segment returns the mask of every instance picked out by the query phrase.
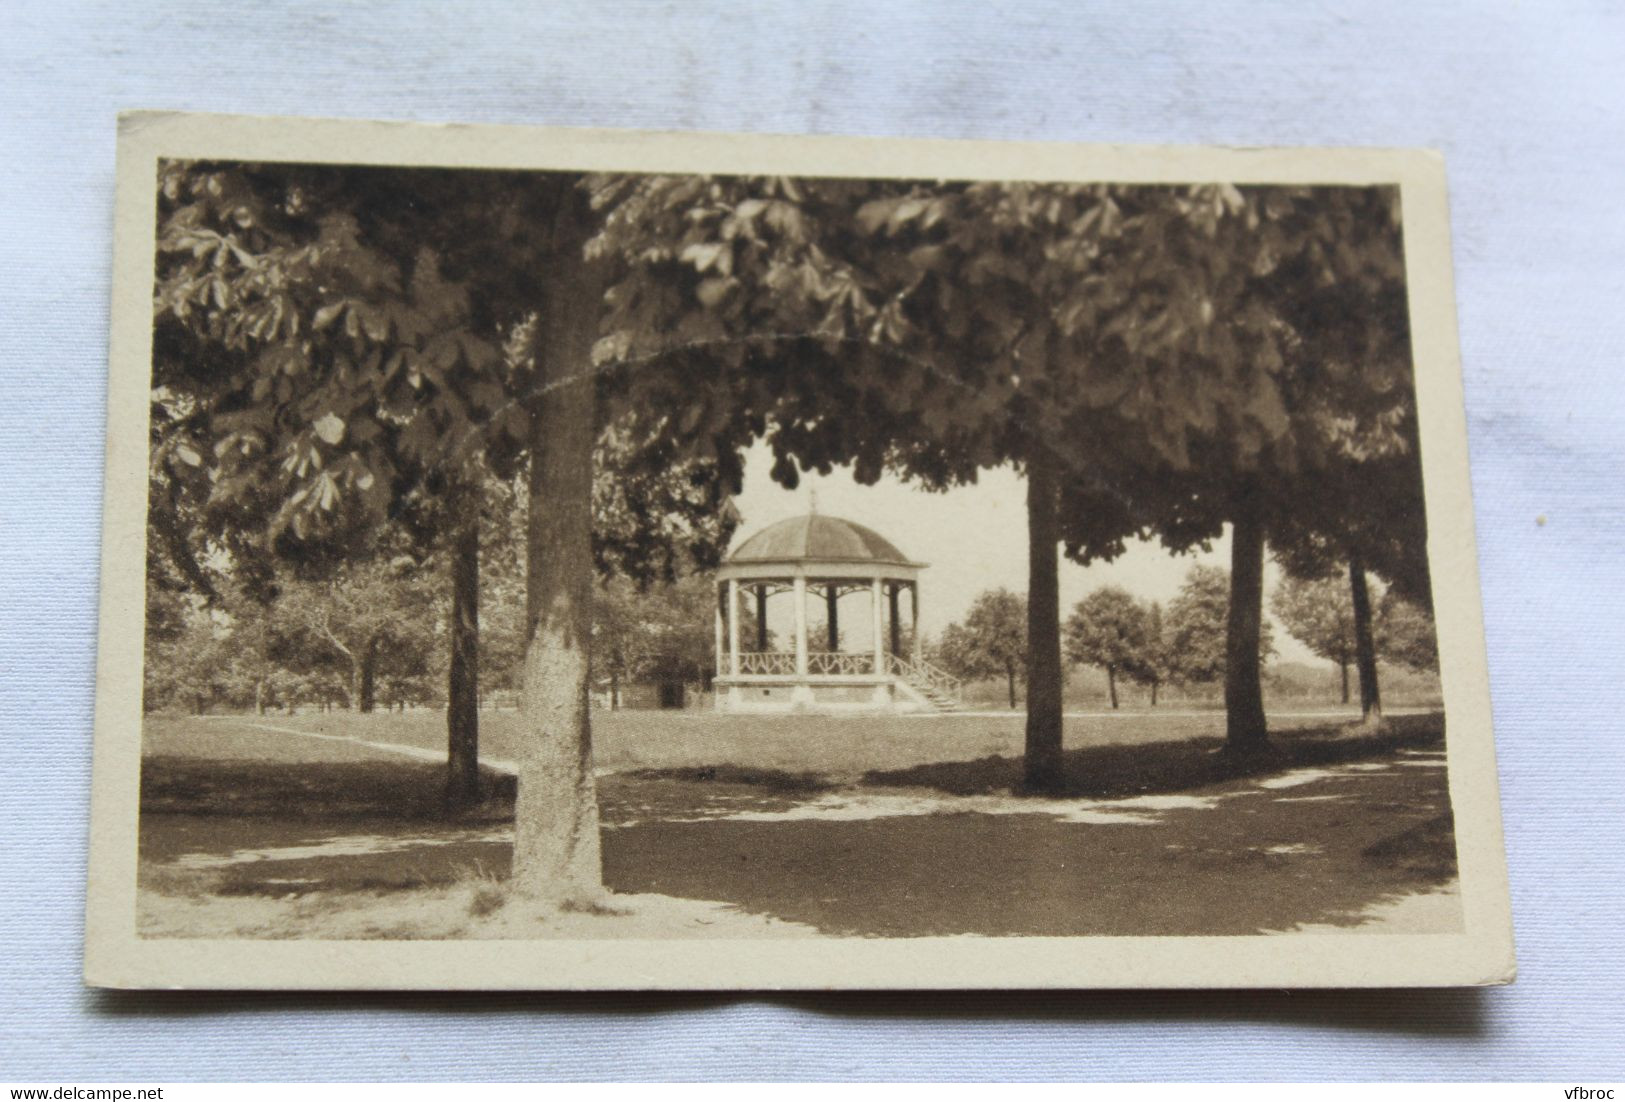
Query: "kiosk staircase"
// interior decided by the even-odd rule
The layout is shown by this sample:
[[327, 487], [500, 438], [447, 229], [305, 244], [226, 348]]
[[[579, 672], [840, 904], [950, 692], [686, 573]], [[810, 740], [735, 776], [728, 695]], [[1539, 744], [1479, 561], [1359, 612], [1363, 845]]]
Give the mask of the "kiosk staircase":
[[962, 708], [962, 681], [923, 659], [909, 659], [893, 654], [888, 656], [889, 672], [896, 677], [922, 701], [938, 712], [956, 712]]

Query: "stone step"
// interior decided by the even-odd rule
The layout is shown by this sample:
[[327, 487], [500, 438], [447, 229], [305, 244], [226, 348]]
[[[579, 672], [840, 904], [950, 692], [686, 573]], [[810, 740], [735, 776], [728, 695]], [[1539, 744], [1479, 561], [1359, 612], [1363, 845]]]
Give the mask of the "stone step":
[[944, 691], [928, 683], [921, 682], [905, 677], [901, 679], [928, 701], [937, 712], [953, 712], [962, 709], [962, 704], [958, 699]]
[[938, 712], [950, 712], [959, 710], [961, 706], [957, 699], [947, 694], [925, 686], [915, 686]]
[[904, 678], [910, 688], [931, 703], [931, 707], [939, 712], [957, 712], [960, 708], [959, 702], [941, 690], [927, 684], [921, 684], [909, 678]]

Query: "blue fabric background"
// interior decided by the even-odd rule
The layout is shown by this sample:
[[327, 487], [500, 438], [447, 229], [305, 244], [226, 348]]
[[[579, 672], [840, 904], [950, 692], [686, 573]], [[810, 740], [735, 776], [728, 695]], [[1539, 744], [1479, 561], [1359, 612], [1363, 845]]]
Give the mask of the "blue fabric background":
[[[1624, 588], [1620, 360], [1625, 308], [1625, 13], [1616, 3], [1122, 3], [465, 4], [365, 9], [328, 3], [13, 3], [0, 12], [0, 798], [0, 1078], [36, 1080], [430, 1078], [1622, 1078], [1622, 856]], [[1433, 146], [1448, 155], [1479, 536], [1522, 977], [1513, 989], [1478, 992], [701, 997], [108, 995], [80, 989], [79, 970], [93, 670], [115, 111], [133, 107], [517, 123], [1110, 142]]]

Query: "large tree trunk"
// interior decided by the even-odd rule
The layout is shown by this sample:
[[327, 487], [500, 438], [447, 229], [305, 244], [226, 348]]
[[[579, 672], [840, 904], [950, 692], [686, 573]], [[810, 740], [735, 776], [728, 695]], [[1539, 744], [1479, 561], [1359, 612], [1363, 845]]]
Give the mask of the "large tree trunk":
[[1267, 730], [1262, 697], [1260, 647], [1262, 624], [1263, 576], [1265, 529], [1250, 491], [1241, 498], [1232, 526], [1231, 590], [1228, 609], [1225, 684], [1226, 728], [1227, 748], [1234, 751], [1254, 750], [1267, 745]]
[[1341, 703], [1347, 705], [1350, 701], [1349, 663], [1345, 660], [1338, 663], [1340, 671], [1341, 687]]
[[1117, 710], [1119, 706], [1118, 696], [1115, 684], [1115, 668], [1109, 664], [1106, 668], [1108, 676], [1108, 681], [1110, 705], [1113, 710]]
[[1025, 739], [1025, 786], [1031, 790], [1052, 791], [1062, 786], [1062, 688], [1059, 615], [1057, 490], [1052, 458], [1036, 443], [1027, 458], [1029, 553], [1027, 704]]
[[589, 904], [603, 895], [598, 812], [593, 774], [589, 708], [593, 573], [591, 513], [595, 386], [589, 357], [599, 326], [605, 282], [602, 261], [588, 263], [581, 253], [591, 227], [591, 211], [572, 181], [561, 181], [547, 292], [536, 349], [540, 388], [531, 422], [529, 511], [527, 538], [527, 639], [521, 712], [525, 739], [520, 766], [511, 885], [517, 895], [555, 904]]
[[452, 806], [469, 806], [480, 800], [478, 761], [479, 725], [478, 709], [480, 493], [477, 483], [460, 487], [459, 515], [454, 535], [450, 567], [452, 599], [447, 719], [448, 752], [446, 796]]
[[1362, 716], [1366, 725], [1373, 729], [1380, 727], [1382, 713], [1379, 688], [1370, 598], [1362, 558], [1354, 553], [1348, 561], [1356, 645], [1356, 661], [1359, 677]]
[[377, 638], [369, 639], [364, 649], [360, 667], [357, 708], [362, 714], [370, 714], [375, 710], [376, 687], [376, 670], [379, 644]]

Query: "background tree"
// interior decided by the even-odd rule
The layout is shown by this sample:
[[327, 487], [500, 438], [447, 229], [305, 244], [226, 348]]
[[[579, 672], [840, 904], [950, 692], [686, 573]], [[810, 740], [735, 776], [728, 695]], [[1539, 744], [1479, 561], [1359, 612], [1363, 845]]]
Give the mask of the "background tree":
[[275, 603], [275, 620], [270, 629], [280, 637], [273, 645], [275, 656], [289, 666], [329, 665], [343, 673], [350, 708], [366, 714], [375, 710], [379, 677], [426, 669], [427, 657], [445, 628], [442, 607], [437, 607], [431, 582], [417, 562], [403, 554], [386, 561], [374, 559], [342, 567], [321, 581], [284, 580]]
[[229, 642], [225, 676], [228, 686], [227, 695], [235, 706], [251, 706], [256, 714], [263, 714], [287, 693], [290, 684], [275, 660], [274, 654], [277, 638], [273, 625], [257, 602], [228, 590], [223, 606]]
[[[494, 533], [482, 546], [479, 639], [480, 652], [479, 685], [482, 702], [494, 693], [510, 697], [520, 690], [524, 644], [525, 590], [523, 543]], [[512, 527], [515, 517], [523, 517], [523, 509], [501, 515], [501, 528]]]
[[[1227, 573], [1222, 568], [1198, 564], [1191, 567], [1181, 588], [1167, 609], [1167, 633], [1172, 679], [1184, 683], [1209, 683], [1224, 680], [1229, 659], [1229, 605], [1232, 587]], [[1265, 622], [1258, 641], [1260, 663], [1274, 651], [1269, 624]]]
[[294, 668], [332, 668], [346, 682], [346, 702], [357, 712], [372, 712], [379, 701], [379, 685], [383, 678], [397, 678], [397, 689], [403, 688], [400, 678], [420, 678], [428, 673], [430, 652], [443, 649], [449, 633], [447, 601], [436, 599], [440, 592], [431, 573], [405, 554], [391, 559], [366, 559], [353, 566], [342, 566], [316, 582], [285, 579], [270, 611], [273, 657]]
[[1027, 653], [1026, 600], [1020, 595], [1002, 588], [981, 592], [974, 601], [963, 622], [950, 624], [935, 643], [932, 660], [954, 675], [969, 680], [1003, 676], [1006, 680], [1010, 708], [1017, 707], [1016, 683], [1018, 676], [1025, 676]]
[[218, 625], [208, 613], [199, 607], [187, 607], [177, 613], [172, 627], [162, 635], [148, 635], [145, 646], [143, 708], [148, 711], [172, 708], [200, 715], [205, 714], [221, 692], [224, 672], [229, 662], [229, 647]]
[[630, 582], [619, 577], [601, 580], [593, 605], [593, 644], [599, 667], [609, 678], [609, 708], [617, 711], [620, 706], [621, 685], [642, 662], [642, 639], [635, 591]]
[[1149, 688], [1151, 707], [1157, 707], [1159, 688], [1171, 678], [1171, 657], [1164, 620], [1163, 610], [1160, 602], [1152, 601], [1143, 605], [1145, 642], [1138, 655], [1127, 667], [1128, 675], [1136, 682]]
[[[714, 633], [711, 626], [716, 591], [709, 575], [690, 573], [673, 580], [640, 587], [622, 578], [611, 578], [601, 585], [599, 602], [595, 606], [595, 654], [602, 654], [610, 680], [611, 707], [619, 707], [618, 694], [622, 680], [657, 683], [665, 694], [674, 695], [689, 684], [708, 685], [715, 669]], [[754, 632], [752, 618], [742, 634]]]
[[975, 680], [991, 676], [979, 661], [969, 633], [961, 622], [951, 622], [935, 637], [927, 637], [925, 645], [925, 659], [961, 680]]
[[1439, 667], [1435, 622], [1428, 611], [1416, 602], [1405, 598], [1396, 588], [1390, 588], [1378, 601], [1376, 616], [1376, 649], [1385, 660], [1417, 671], [1437, 671]]
[[1289, 633], [1317, 655], [1333, 662], [1339, 667], [1342, 704], [1350, 701], [1349, 667], [1355, 657], [1355, 644], [1352, 600], [1348, 583], [1344, 578], [1336, 576], [1302, 579], [1287, 573], [1277, 586], [1271, 599], [1271, 608]]
[[645, 635], [643, 676], [663, 683], [697, 684], [704, 689], [709, 689], [717, 664], [714, 631], [709, 623], [716, 601], [714, 581], [709, 574], [696, 571], [651, 589], [643, 619]]
[[[196, 625], [204, 619], [205, 591], [214, 593], [214, 581], [204, 575], [188, 545], [185, 527], [176, 525], [172, 536], [184, 550], [179, 557], [166, 548], [166, 533], [159, 529], [149, 511], [146, 546], [143, 710], [152, 711], [174, 707], [197, 708], [200, 693], [196, 687], [183, 685], [189, 676], [180, 669], [193, 645], [213, 646], [213, 630], [195, 631]], [[196, 581], [183, 574], [175, 562], [180, 557], [195, 569]], [[154, 476], [151, 492], [168, 494], [171, 488]]]
[[1146, 611], [1132, 595], [1120, 587], [1106, 586], [1095, 590], [1076, 604], [1065, 626], [1066, 656], [1074, 663], [1097, 666], [1107, 672], [1110, 706], [1115, 710], [1119, 705], [1116, 680], [1119, 673], [1128, 673], [1146, 663], [1148, 644]]

